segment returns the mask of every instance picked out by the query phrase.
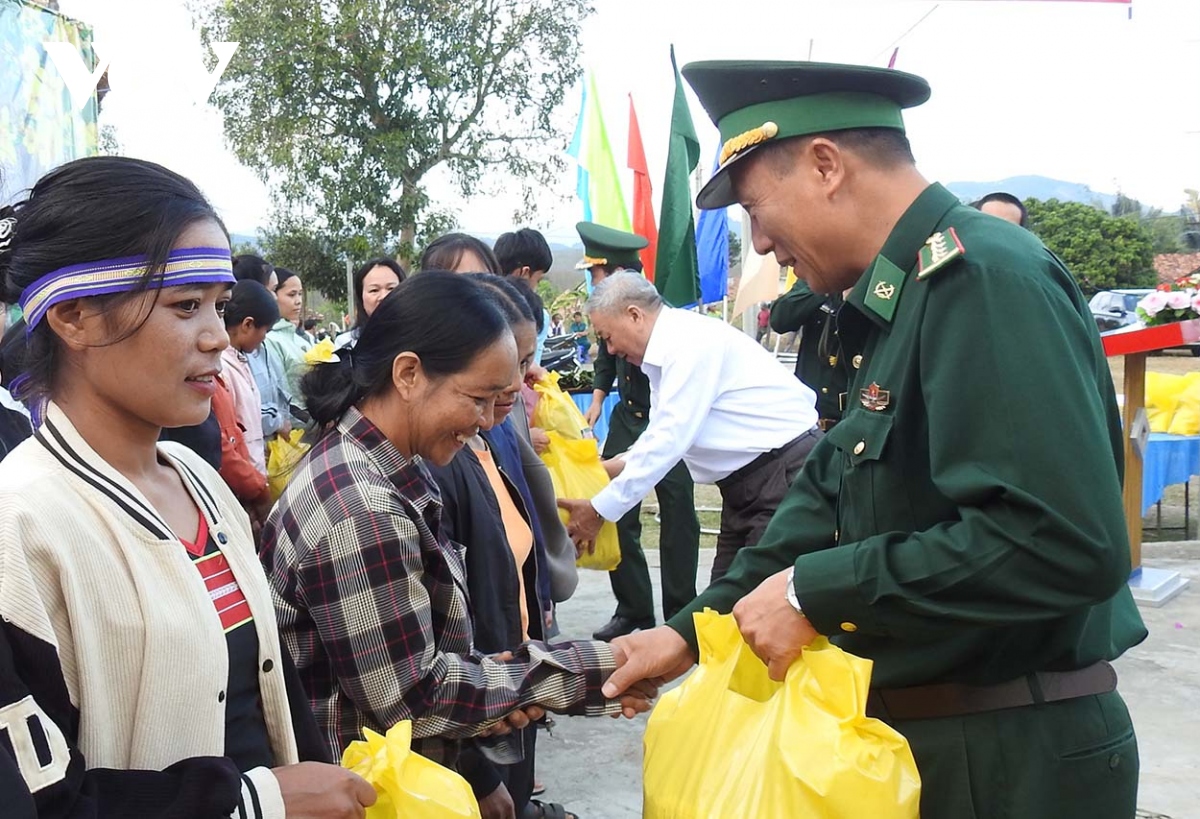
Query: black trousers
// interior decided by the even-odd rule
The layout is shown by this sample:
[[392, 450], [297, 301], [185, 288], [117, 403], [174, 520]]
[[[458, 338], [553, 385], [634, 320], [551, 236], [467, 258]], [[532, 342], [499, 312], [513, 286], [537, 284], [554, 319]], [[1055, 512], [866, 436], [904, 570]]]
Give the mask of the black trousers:
[[725, 575], [739, 550], [758, 542], [808, 454], [823, 434], [815, 427], [782, 447], [762, 454], [748, 464], [717, 483], [723, 501], [720, 527], [711, 579], [713, 583]]
[[[664, 618], [669, 619], [695, 598], [700, 528], [695, 510], [693, 481], [685, 465], [681, 462], [674, 466], [655, 487], [660, 510], [661, 525], [659, 542], [662, 583], [662, 601]], [[617, 602], [616, 615], [639, 620], [654, 619], [653, 593], [646, 558], [641, 545], [640, 503], [616, 523], [621, 554], [621, 564], [608, 575]], [[647, 428], [648, 420], [643, 412], [641, 418], [622, 403], [613, 409], [603, 455], [607, 458], [627, 450]]]

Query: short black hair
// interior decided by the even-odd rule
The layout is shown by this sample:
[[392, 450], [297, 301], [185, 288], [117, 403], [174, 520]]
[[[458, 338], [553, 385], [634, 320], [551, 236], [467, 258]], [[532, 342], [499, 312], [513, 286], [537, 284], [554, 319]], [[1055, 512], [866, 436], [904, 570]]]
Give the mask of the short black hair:
[[1022, 201], [1014, 195], [1006, 192], [999, 191], [986, 194], [970, 206], [978, 210], [982, 210], [982, 207], [989, 202], [999, 202], [1017, 207], [1020, 213], [1020, 220], [1019, 224], [1022, 228], [1027, 227], [1028, 215], [1027, 209]]
[[224, 318], [225, 326], [229, 328], [239, 325], [247, 318], [251, 318], [257, 327], [272, 326], [277, 322], [280, 316], [277, 299], [264, 285], [252, 279], [240, 281], [232, 288], [230, 300], [226, 306]]
[[539, 231], [529, 228], [523, 228], [513, 232], [505, 233], [498, 238], [493, 249], [503, 275], [510, 275], [523, 267], [529, 267], [531, 271], [548, 271], [553, 264], [553, 255], [545, 238]]
[[905, 133], [897, 129], [875, 127], [871, 128], [849, 129], [789, 138], [774, 142], [768, 142], [755, 150], [779, 176], [785, 175], [792, 169], [794, 152], [815, 138], [824, 138], [860, 156], [876, 168], [889, 169], [904, 165], [915, 165], [915, 160], [910, 143]]
[[421, 256], [420, 267], [421, 272], [432, 270], [455, 271], [465, 252], [470, 251], [476, 254], [488, 269], [480, 271], [470, 271], [477, 273], [490, 273], [499, 275], [503, 273], [492, 249], [476, 237], [463, 233], [449, 233], [436, 239], [427, 246]]
[[239, 281], [252, 280], [266, 286], [275, 268], [268, 262], [255, 254], [240, 254], [233, 258], [233, 275]]

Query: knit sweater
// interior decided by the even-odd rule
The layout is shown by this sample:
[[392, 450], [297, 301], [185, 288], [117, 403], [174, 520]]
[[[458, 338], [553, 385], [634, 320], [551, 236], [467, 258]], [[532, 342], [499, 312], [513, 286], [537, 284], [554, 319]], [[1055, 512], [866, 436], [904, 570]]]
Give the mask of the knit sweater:
[[[202, 579], [179, 540], [139, 491], [89, 447], [61, 411], [51, 404], [43, 426], [0, 464], [0, 615], [15, 658], [6, 666], [0, 656], [0, 727], [7, 727], [21, 773], [36, 798], [51, 794], [62, 804], [110, 795], [117, 808], [42, 814], [108, 816], [158, 815], [170, 809], [181, 817], [221, 816], [284, 817], [282, 799], [274, 776], [265, 767], [239, 773], [224, 756], [225, 700], [229, 656], [219, 617]], [[276, 765], [298, 762], [297, 743], [285, 680], [285, 665], [268, 587], [254, 552], [248, 522], [232, 494], [207, 464], [182, 446], [162, 443], [159, 455], [178, 472], [249, 603], [258, 636], [261, 704]], [[19, 729], [30, 718], [40, 724], [52, 758], [48, 765], [29, 728]], [[74, 797], [56, 794], [66, 782], [80, 790]]]

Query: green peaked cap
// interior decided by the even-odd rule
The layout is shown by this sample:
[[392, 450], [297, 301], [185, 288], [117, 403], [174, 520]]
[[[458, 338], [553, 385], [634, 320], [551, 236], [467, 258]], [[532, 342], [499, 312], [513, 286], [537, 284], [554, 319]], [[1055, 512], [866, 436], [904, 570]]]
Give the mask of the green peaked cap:
[[576, 224], [576, 229], [584, 245], [585, 258], [576, 265], [576, 269], [586, 269], [596, 265], [627, 265], [640, 262], [638, 251], [648, 246], [648, 240], [640, 235], [608, 227], [591, 222], [583, 221]]
[[891, 128], [904, 132], [901, 110], [924, 103], [930, 97], [930, 87], [923, 78], [895, 70], [865, 66], [804, 62], [762, 61], [708, 61], [686, 64], [681, 71], [720, 132], [722, 147], [719, 169], [700, 192], [696, 204], [703, 209], [715, 209], [734, 204], [735, 200], [728, 169], [765, 144], [789, 138], [859, 128]]

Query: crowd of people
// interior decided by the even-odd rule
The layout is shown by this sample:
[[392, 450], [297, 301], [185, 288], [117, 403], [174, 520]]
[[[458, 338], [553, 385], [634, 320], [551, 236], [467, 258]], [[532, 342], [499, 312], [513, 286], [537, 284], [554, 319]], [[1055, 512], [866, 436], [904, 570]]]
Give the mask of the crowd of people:
[[[720, 321], [667, 304], [640, 272], [645, 238], [586, 222], [578, 226], [593, 295], [569, 323], [548, 312], [534, 290], [553, 262], [545, 237], [527, 228], [488, 244], [459, 232], [429, 242], [413, 275], [393, 258], [370, 259], [353, 275], [355, 325], [334, 335], [331, 355], [312, 357], [318, 327], [303, 320], [304, 273], [230, 251], [228, 231], [194, 183], [152, 162], [110, 156], [72, 161], [46, 174], [18, 204], [0, 210], [0, 267], [7, 300], [21, 307], [0, 348], [0, 795], [6, 817], [360, 818], [377, 797], [367, 782], [335, 764], [350, 741], [411, 720], [414, 750], [464, 776], [486, 819], [569, 817], [562, 805], [536, 799], [536, 726], [553, 714], [633, 717], [648, 711], [660, 685], [688, 671], [700, 652], [692, 615], [707, 607], [734, 614], [743, 639], [777, 680], [819, 634], [875, 662], [868, 711], [907, 737], [923, 776], [922, 817], [1131, 817], [1137, 795], [1137, 741], [1109, 662], [1147, 635], [1125, 584], [1130, 565], [1120, 493], [1122, 437], [1113, 388], [1086, 304], [1062, 263], [1028, 232], [962, 203], [916, 170], [900, 112], [929, 98], [925, 81], [896, 71], [804, 63], [714, 62], [683, 68], [725, 141], [721, 166], [698, 195], [701, 208], [746, 207], [756, 250], [795, 266], [804, 284], [763, 318], [820, 340], [792, 377], [757, 342]], [[585, 419], [594, 425], [611, 390], [621, 393], [603, 449], [611, 483], [590, 498], [560, 498], [540, 457], [547, 436], [530, 423], [542, 347], [552, 332], [585, 339], [597, 336], [594, 393]], [[607, 522], [617, 523], [622, 562], [611, 578], [617, 611], [589, 640], [557, 640], [556, 608], [577, 589], [576, 560]], [[696, 482], [717, 484], [723, 507], [711, 584], [697, 594]], [[662, 505], [663, 625], [657, 625], [637, 508], [652, 490]], [[308, 447], [276, 493], [268, 476], [267, 451], [302, 430]]]

